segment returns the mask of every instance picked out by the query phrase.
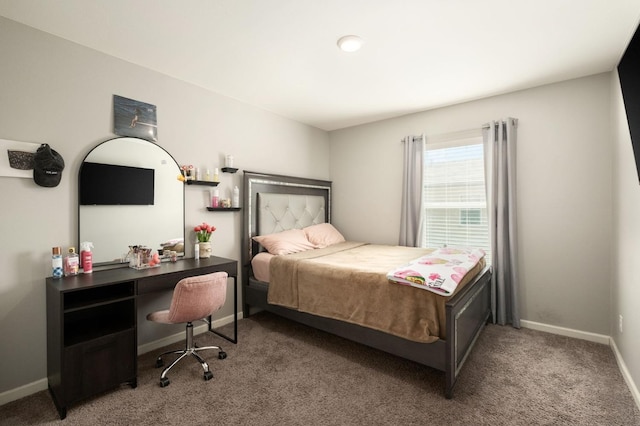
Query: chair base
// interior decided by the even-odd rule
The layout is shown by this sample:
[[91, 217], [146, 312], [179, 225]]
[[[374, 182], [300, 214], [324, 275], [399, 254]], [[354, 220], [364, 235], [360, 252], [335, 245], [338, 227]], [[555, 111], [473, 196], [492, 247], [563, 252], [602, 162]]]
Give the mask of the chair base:
[[219, 359], [225, 359], [228, 355], [218, 346], [197, 347], [193, 341], [193, 324], [189, 321], [186, 326], [186, 333], [187, 337], [186, 342], [186, 346], [184, 350], [180, 350], [168, 351], [160, 354], [156, 360], [156, 368], [164, 367], [163, 356], [171, 354], [175, 354], [179, 355], [170, 365], [163, 370], [160, 379], [160, 386], [165, 387], [169, 385], [170, 381], [167, 376], [170, 369], [187, 356], [192, 356], [200, 363], [204, 371], [204, 380], [207, 381], [213, 378], [213, 376], [206, 361], [197, 353], [201, 351], [215, 349], [219, 351], [218, 356]]

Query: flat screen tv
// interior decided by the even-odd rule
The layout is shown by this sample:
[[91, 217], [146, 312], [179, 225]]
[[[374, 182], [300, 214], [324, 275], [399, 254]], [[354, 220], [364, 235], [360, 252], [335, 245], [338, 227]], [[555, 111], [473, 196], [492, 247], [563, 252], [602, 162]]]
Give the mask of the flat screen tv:
[[640, 180], [640, 26], [636, 31], [625, 52], [617, 68], [630, 132], [637, 172]]
[[81, 167], [79, 181], [79, 205], [154, 205], [154, 169], [87, 162], [84, 162]]

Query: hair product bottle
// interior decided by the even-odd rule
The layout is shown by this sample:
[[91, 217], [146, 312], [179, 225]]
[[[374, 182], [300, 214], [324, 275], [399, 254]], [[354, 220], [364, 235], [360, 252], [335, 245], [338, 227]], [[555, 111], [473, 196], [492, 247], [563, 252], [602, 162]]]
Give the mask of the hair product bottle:
[[63, 275], [63, 261], [61, 253], [61, 247], [52, 247], [52, 278], [61, 278]]
[[65, 257], [63, 262], [64, 274], [66, 276], [77, 275], [79, 271], [79, 259], [78, 255], [75, 251], [75, 247], [71, 247], [68, 249], [68, 253]]
[[92, 254], [91, 249], [93, 248], [93, 244], [90, 242], [82, 242], [80, 245], [80, 258], [81, 266], [83, 270], [83, 273], [92, 273]]

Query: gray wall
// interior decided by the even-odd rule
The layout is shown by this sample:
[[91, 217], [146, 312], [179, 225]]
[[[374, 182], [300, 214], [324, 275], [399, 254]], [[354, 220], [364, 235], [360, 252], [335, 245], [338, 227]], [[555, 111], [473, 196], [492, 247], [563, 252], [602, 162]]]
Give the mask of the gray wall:
[[[612, 96], [613, 162], [613, 204], [614, 208], [612, 261], [613, 269], [611, 296], [610, 334], [625, 363], [629, 373], [636, 385], [640, 384], [640, 311], [640, 280], [638, 276], [638, 254], [640, 247], [640, 186], [619, 82], [618, 75], [614, 72], [611, 79]], [[620, 314], [623, 318], [623, 329], [621, 333], [618, 324]]]
[[[0, 17], [0, 138], [27, 142], [48, 143], [64, 157], [66, 164], [61, 184], [55, 188], [38, 187], [31, 179], [0, 177], [2, 208], [0, 224], [2, 278], [0, 282], [0, 340], [4, 355], [0, 364], [0, 393], [39, 381], [40, 387], [46, 377], [45, 277], [51, 275], [50, 247], [77, 245], [77, 175], [80, 163], [89, 150], [102, 141], [113, 138], [112, 95], [116, 94], [157, 105], [159, 143], [180, 163], [214, 167], [223, 165], [224, 154], [234, 154], [236, 166], [242, 169], [329, 179], [329, 150], [327, 133], [94, 51]], [[213, 240], [215, 255], [240, 259], [241, 213], [213, 213], [205, 211], [204, 187], [186, 187], [186, 229], [205, 221], [217, 227]], [[167, 305], [171, 294], [163, 298], [140, 299], [140, 313]], [[142, 320], [141, 342], [175, 332], [163, 332]], [[221, 191], [230, 191], [235, 183], [241, 188], [242, 173], [234, 175], [221, 174]], [[188, 233], [187, 240], [195, 238]]]

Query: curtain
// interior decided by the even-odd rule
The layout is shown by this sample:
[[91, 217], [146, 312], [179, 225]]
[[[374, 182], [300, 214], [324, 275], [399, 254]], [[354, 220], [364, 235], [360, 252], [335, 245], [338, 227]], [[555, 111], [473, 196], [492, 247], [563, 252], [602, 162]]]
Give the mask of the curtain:
[[509, 118], [505, 120], [491, 122], [483, 126], [483, 140], [485, 152], [485, 166], [487, 197], [487, 209], [489, 216], [490, 243], [491, 247], [493, 271], [492, 280], [492, 313], [494, 322], [502, 325], [510, 323], [516, 328], [520, 328], [520, 316], [518, 302], [517, 244], [516, 197], [516, 165], [517, 119]]
[[404, 146], [401, 215], [399, 245], [413, 247], [417, 247], [420, 243], [424, 219], [423, 196], [423, 174], [424, 164], [425, 134], [418, 136], [408, 136], [402, 140]]

